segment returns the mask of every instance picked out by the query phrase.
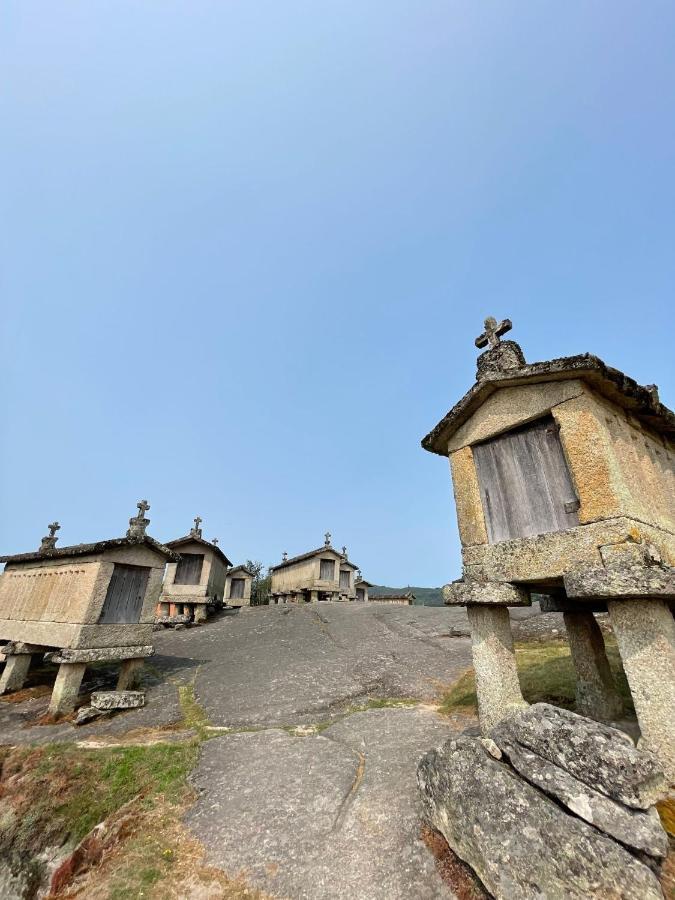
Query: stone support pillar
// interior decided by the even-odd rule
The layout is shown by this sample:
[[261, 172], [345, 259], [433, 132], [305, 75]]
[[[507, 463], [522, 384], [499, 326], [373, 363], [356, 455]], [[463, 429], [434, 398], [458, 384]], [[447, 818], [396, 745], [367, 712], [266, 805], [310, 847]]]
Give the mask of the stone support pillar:
[[48, 712], [55, 716], [66, 715], [74, 711], [80, 687], [86, 668], [86, 663], [61, 663], [57, 675], [53, 690]]
[[116, 688], [117, 691], [122, 691], [133, 690], [138, 686], [144, 663], [144, 659], [127, 659], [122, 662]]
[[612, 720], [620, 717], [623, 707], [610, 667], [601, 630], [592, 612], [582, 611], [564, 612], [564, 619], [573, 662], [576, 670], [576, 712], [596, 720]]
[[473, 663], [475, 674], [479, 716], [481, 729], [484, 734], [513, 712], [527, 705], [522, 695], [517, 669], [509, 614], [507, 606], [470, 604], [466, 607], [471, 630]]
[[296, 604], [300, 604], [304, 603], [304, 595], [301, 591], [296, 594]]
[[174, 616], [177, 614], [176, 608], [176, 604], [174, 603], [170, 603], [169, 606], [169, 615]]
[[666, 601], [654, 599], [609, 600], [607, 606], [631, 692], [642, 736], [640, 746], [653, 751], [659, 758], [671, 782], [675, 785], [675, 620]]
[[200, 624], [206, 621], [207, 617], [206, 605], [202, 604], [195, 604], [192, 608], [194, 611], [194, 618], [193, 620], [195, 624]]
[[17, 691], [23, 688], [30, 667], [32, 656], [31, 654], [23, 653], [8, 655], [6, 661], [4, 669], [0, 678], [0, 695], [14, 691]]
[[311, 590], [310, 593], [310, 602], [313, 603], [317, 603], [319, 602], [318, 595], [318, 591], [316, 590]]
[[160, 605], [160, 610], [159, 615], [164, 616], [170, 615], [170, 604], [163, 601]]

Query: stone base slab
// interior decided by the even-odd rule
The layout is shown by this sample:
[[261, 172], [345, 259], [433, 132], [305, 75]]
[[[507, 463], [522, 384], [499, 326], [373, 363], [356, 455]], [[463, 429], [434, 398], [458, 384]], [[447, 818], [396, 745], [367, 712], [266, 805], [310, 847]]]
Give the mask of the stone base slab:
[[117, 661], [129, 659], [145, 658], [154, 655], [154, 649], [151, 645], [132, 647], [113, 647], [82, 649], [64, 649], [46, 654], [45, 659], [50, 662], [57, 663], [87, 663], [101, 661]]
[[444, 586], [443, 590], [444, 604], [449, 605], [459, 605], [463, 606], [472, 605], [511, 606], [531, 606], [529, 592], [525, 589], [513, 584], [502, 582], [459, 581]]
[[103, 691], [99, 692], [94, 692], [91, 697], [91, 704], [94, 709], [101, 710], [126, 709], [131, 708], [139, 708], [145, 706], [145, 694], [141, 691]]
[[675, 568], [661, 565], [628, 564], [630, 565], [614, 565], [604, 568], [588, 569], [584, 571], [567, 573], [564, 577], [565, 589], [568, 597], [579, 600], [600, 598], [607, 599], [638, 599], [651, 598], [669, 600], [675, 600]]

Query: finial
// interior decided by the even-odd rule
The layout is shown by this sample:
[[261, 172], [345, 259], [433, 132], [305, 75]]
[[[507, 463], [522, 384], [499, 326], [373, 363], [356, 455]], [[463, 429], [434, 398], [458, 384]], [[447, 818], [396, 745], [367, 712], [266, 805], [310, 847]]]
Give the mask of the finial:
[[217, 546], [219, 540], [217, 537], [213, 537], [215, 538], [212, 538], [212, 543]]
[[328, 530], [325, 534], [325, 546], [327, 547], [331, 546], [331, 534]]
[[127, 531], [127, 538], [134, 540], [142, 540], [145, 536], [146, 529], [150, 520], [145, 517], [145, 512], [151, 508], [146, 500], [141, 500], [136, 504], [139, 511], [136, 516], [129, 519], [129, 528]]
[[284, 562], [287, 561], [288, 557], [288, 555], [287, 551], [283, 551], [282, 557], [282, 561]]
[[344, 546], [342, 548], [342, 554], [346, 559], [347, 557], [347, 548], [348, 547]]
[[55, 549], [55, 546], [58, 539], [56, 536], [56, 531], [60, 530], [61, 527], [57, 520], [48, 525], [49, 535], [44, 537], [41, 539], [40, 552], [46, 552]]
[[356, 580], [358, 581], [362, 580], [362, 573], [360, 569], [361, 568], [358, 568], [356, 574]]
[[489, 345], [490, 349], [496, 347], [500, 342], [501, 336], [512, 329], [512, 324], [510, 319], [505, 319], [498, 323], [494, 317], [487, 317], [484, 322], [484, 332], [475, 339], [475, 345], [479, 348], [483, 348]]
[[199, 527], [202, 521], [203, 521], [201, 517], [198, 516], [194, 518], [194, 525], [190, 532], [192, 536], [200, 538], [202, 537], [202, 529]]

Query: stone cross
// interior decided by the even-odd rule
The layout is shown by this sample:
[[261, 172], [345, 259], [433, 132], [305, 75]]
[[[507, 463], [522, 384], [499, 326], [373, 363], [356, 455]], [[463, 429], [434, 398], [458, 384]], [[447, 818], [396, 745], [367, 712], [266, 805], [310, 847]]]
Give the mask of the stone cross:
[[288, 555], [287, 551], [284, 551], [282, 555], [282, 561], [284, 561], [284, 562], [288, 559]]
[[202, 517], [197, 516], [194, 520], [195, 526], [195, 530], [199, 531], [199, 527], [202, 521]]
[[217, 538], [213, 538], [212, 541], [213, 544], [216, 545], [218, 544], [219, 539]]
[[201, 517], [198, 516], [194, 518], [194, 525], [190, 532], [192, 536], [201, 538], [202, 534], [202, 529], [201, 531], [200, 525], [202, 521]]
[[136, 516], [129, 519], [129, 528], [127, 531], [127, 538], [134, 540], [143, 539], [149, 520], [145, 517], [145, 513], [151, 508], [146, 499], [142, 500], [137, 503], [138, 512]]
[[331, 545], [331, 534], [329, 531], [325, 533], [325, 546], [327, 547]]
[[495, 348], [500, 342], [501, 336], [512, 329], [512, 324], [509, 319], [505, 319], [498, 323], [494, 317], [487, 317], [484, 322], [484, 332], [475, 339], [475, 345], [479, 348], [483, 348], [489, 345], [490, 349]]
[[342, 548], [342, 554], [346, 559], [347, 555], [347, 548], [348, 547], [344, 546]]
[[43, 552], [55, 549], [55, 546], [58, 539], [56, 536], [56, 532], [61, 527], [57, 520], [48, 526], [49, 531], [49, 535], [44, 537], [41, 539], [40, 552]]

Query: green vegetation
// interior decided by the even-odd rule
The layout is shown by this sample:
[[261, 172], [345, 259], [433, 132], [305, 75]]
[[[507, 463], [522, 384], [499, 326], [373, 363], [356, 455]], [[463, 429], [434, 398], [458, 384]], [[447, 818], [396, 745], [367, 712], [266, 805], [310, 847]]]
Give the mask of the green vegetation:
[[402, 595], [410, 591], [415, 595], [415, 605], [436, 606], [443, 606], [444, 604], [441, 587], [435, 588], [416, 587], [410, 586], [396, 588], [378, 585], [374, 585], [368, 588], [370, 596]]
[[193, 684], [183, 685], [178, 688], [180, 706], [183, 713], [183, 726], [196, 732], [200, 740], [204, 740], [211, 736], [209, 730], [211, 724], [205, 711], [196, 698]]
[[[547, 702], [564, 708], [575, 709], [575, 674], [568, 644], [563, 641], [542, 641], [516, 644], [516, 658], [523, 694], [528, 703]], [[446, 714], [476, 708], [476, 695], [474, 674], [470, 669], [445, 693], [440, 710]], [[606, 636], [605, 641], [610, 664], [627, 714], [633, 714], [632, 701], [613, 636]]]

